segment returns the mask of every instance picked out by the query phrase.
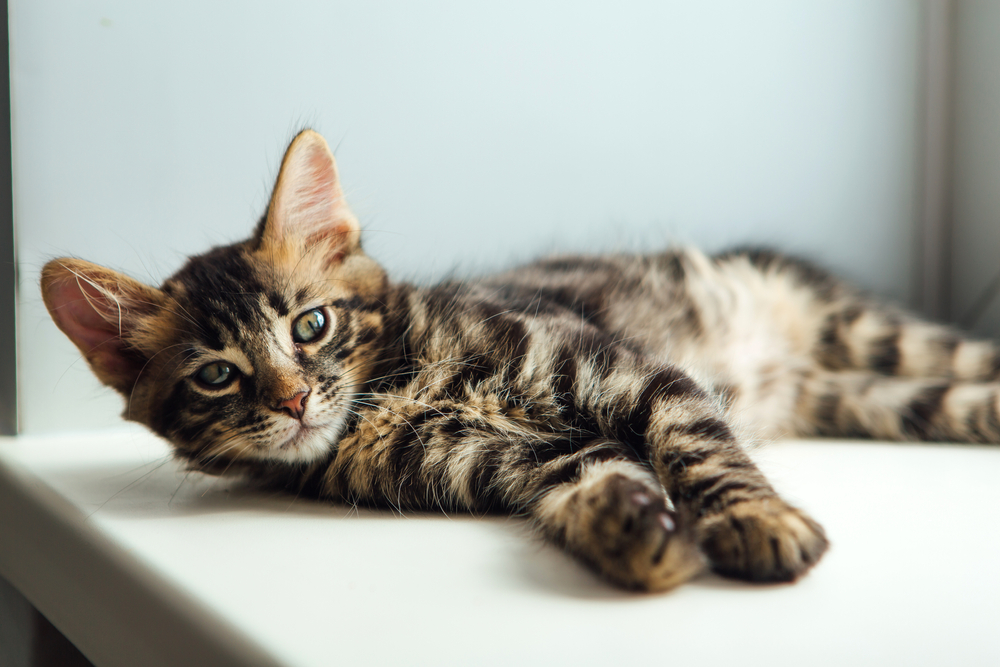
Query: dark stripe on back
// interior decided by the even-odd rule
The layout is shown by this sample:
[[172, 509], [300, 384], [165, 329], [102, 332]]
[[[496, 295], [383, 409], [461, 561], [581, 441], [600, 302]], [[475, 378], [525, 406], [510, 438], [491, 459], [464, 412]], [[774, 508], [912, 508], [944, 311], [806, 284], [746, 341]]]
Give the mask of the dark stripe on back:
[[657, 267], [664, 271], [671, 279], [677, 282], [683, 282], [686, 278], [686, 270], [681, 253], [675, 252], [668, 252], [657, 256], [654, 259]]
[[591, 273], [598, 271], [612, 269], [616, 268], [613, 263], [604, 258], [589, 256], [574, 256], [572, 257], [560, 257], [538, 261], [535, 265], [540, 269], [550, 272], [575, 272], [577, 271]]
[[715, 256], [716, 261], [730, 261], [736, 258], [744, 257], [755, 267], [763, 273], [771, 271], [780, 271], [791, 275], [800, 283], [812, 289], [817, 296], [825, 300], [831, 299], [837, 290], [837, 281], [825, 270], [805, 260], [779, 253], [770, 249], [755, 247], [742, 247]]

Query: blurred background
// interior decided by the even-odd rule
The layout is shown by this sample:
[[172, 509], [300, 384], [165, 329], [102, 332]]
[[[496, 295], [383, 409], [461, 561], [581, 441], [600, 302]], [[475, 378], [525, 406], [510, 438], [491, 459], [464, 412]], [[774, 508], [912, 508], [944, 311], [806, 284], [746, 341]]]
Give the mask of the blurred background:
[[[812, 259], [879, 294], [945, 320], [970, 319], [981, 334], [1000, 332], [1000, 305], [990, 299], [1000, 242], [1000, 2], [896, 0], [573, 2], [213, 2], [178, 0], [171, 2], [11, 0], [9, 8], [14, 230], [17, 254], [19, 419], [22, 432], [87, 429], [117, 425], [121, 399], [97, 385], [79, 354], [45, 315], [37, 285], [39, 268], [50, 258], [73, 254], [156, 284], [179, 267], [185, 255], [245, 237], [264, 208], [286, 142], [303, 126], [320, 130], [335, 148], [348, 198], [363, 223], [366, 249], [398, 279], [428, 281], [450, 272], [475, 273], [558, 250], [647, 250], [678, 242], [715, 250], [742, 243], [768, 245]], [[5, 406], [12, 407], [13, 373], [6, 372]]]

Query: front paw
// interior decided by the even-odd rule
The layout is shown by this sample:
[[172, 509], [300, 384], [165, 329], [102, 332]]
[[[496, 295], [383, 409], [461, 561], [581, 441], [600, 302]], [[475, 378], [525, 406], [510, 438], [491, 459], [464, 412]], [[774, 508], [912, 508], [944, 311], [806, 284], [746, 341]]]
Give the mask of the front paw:
[[711, 563], [714, 571], [724, 576], [758, 582], [785, 582], [795, 580], [815, 564], [827, 549], [829, 544], [822, 527], [803, 512], [787, 504], [778, 497], [744, 502], [731, 506], [721, 513], [704, 519], [701, 528], [701, 546]]
[[612, 472], [575, 495], [572, 516], [567, 526], [566, 538], [569, 548], [609, 579], [627, 588], [658, 591], [671, 589], [697, 575], [704, 568], [704, 559], [698, 551], [690, 530], [677, 514], [667, 508], [665, 496], [645, 483]]

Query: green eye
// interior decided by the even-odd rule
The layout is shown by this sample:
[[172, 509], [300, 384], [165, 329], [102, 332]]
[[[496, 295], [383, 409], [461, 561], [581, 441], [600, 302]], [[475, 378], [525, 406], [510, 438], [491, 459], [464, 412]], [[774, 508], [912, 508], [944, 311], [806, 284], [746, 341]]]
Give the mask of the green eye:
[[299, 316], [293, 324], [292, 328], [293, 340], [297, 343], [308, 343], [313, 341], [320, 337], [326, 328], [326, 316], [322, 308], [318, 308], [309, 311]]
[[232, 382], [237, 377], [237, 370], [230, 364], [226, 362], [213, 362], [201, 368], [195, 376], [198, 381], [205, 386], [212, 388], [221, 388]]

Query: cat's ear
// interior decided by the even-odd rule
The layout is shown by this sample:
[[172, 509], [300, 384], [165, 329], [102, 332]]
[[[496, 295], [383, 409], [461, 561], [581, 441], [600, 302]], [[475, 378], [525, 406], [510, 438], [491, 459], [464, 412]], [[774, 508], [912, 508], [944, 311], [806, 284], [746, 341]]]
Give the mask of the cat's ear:
[[64, 258], [51, 261], [43, 268], [41, 285], [44, 302], [53, 320], [82, 353], [99, 379], [127, 396], [142, 371], [147, 359], [141, 350], [143, 340], [150, 332], [150, 319], [162, 309], [166, 299], [161, 291], [147, 286], [115, 271], [81, 260]]
[[257, 231], [264, 246], [283, 248], [294, 247], [322, 252], [330, 264], [338, 262], [346, 255], [359, 247], [360, 231], [358, 221], [347, 205], [342, 191], [334, 158], [325, 139], [314, 131], [306, 130], [296, 136], [285, 154], [262, 228]]

